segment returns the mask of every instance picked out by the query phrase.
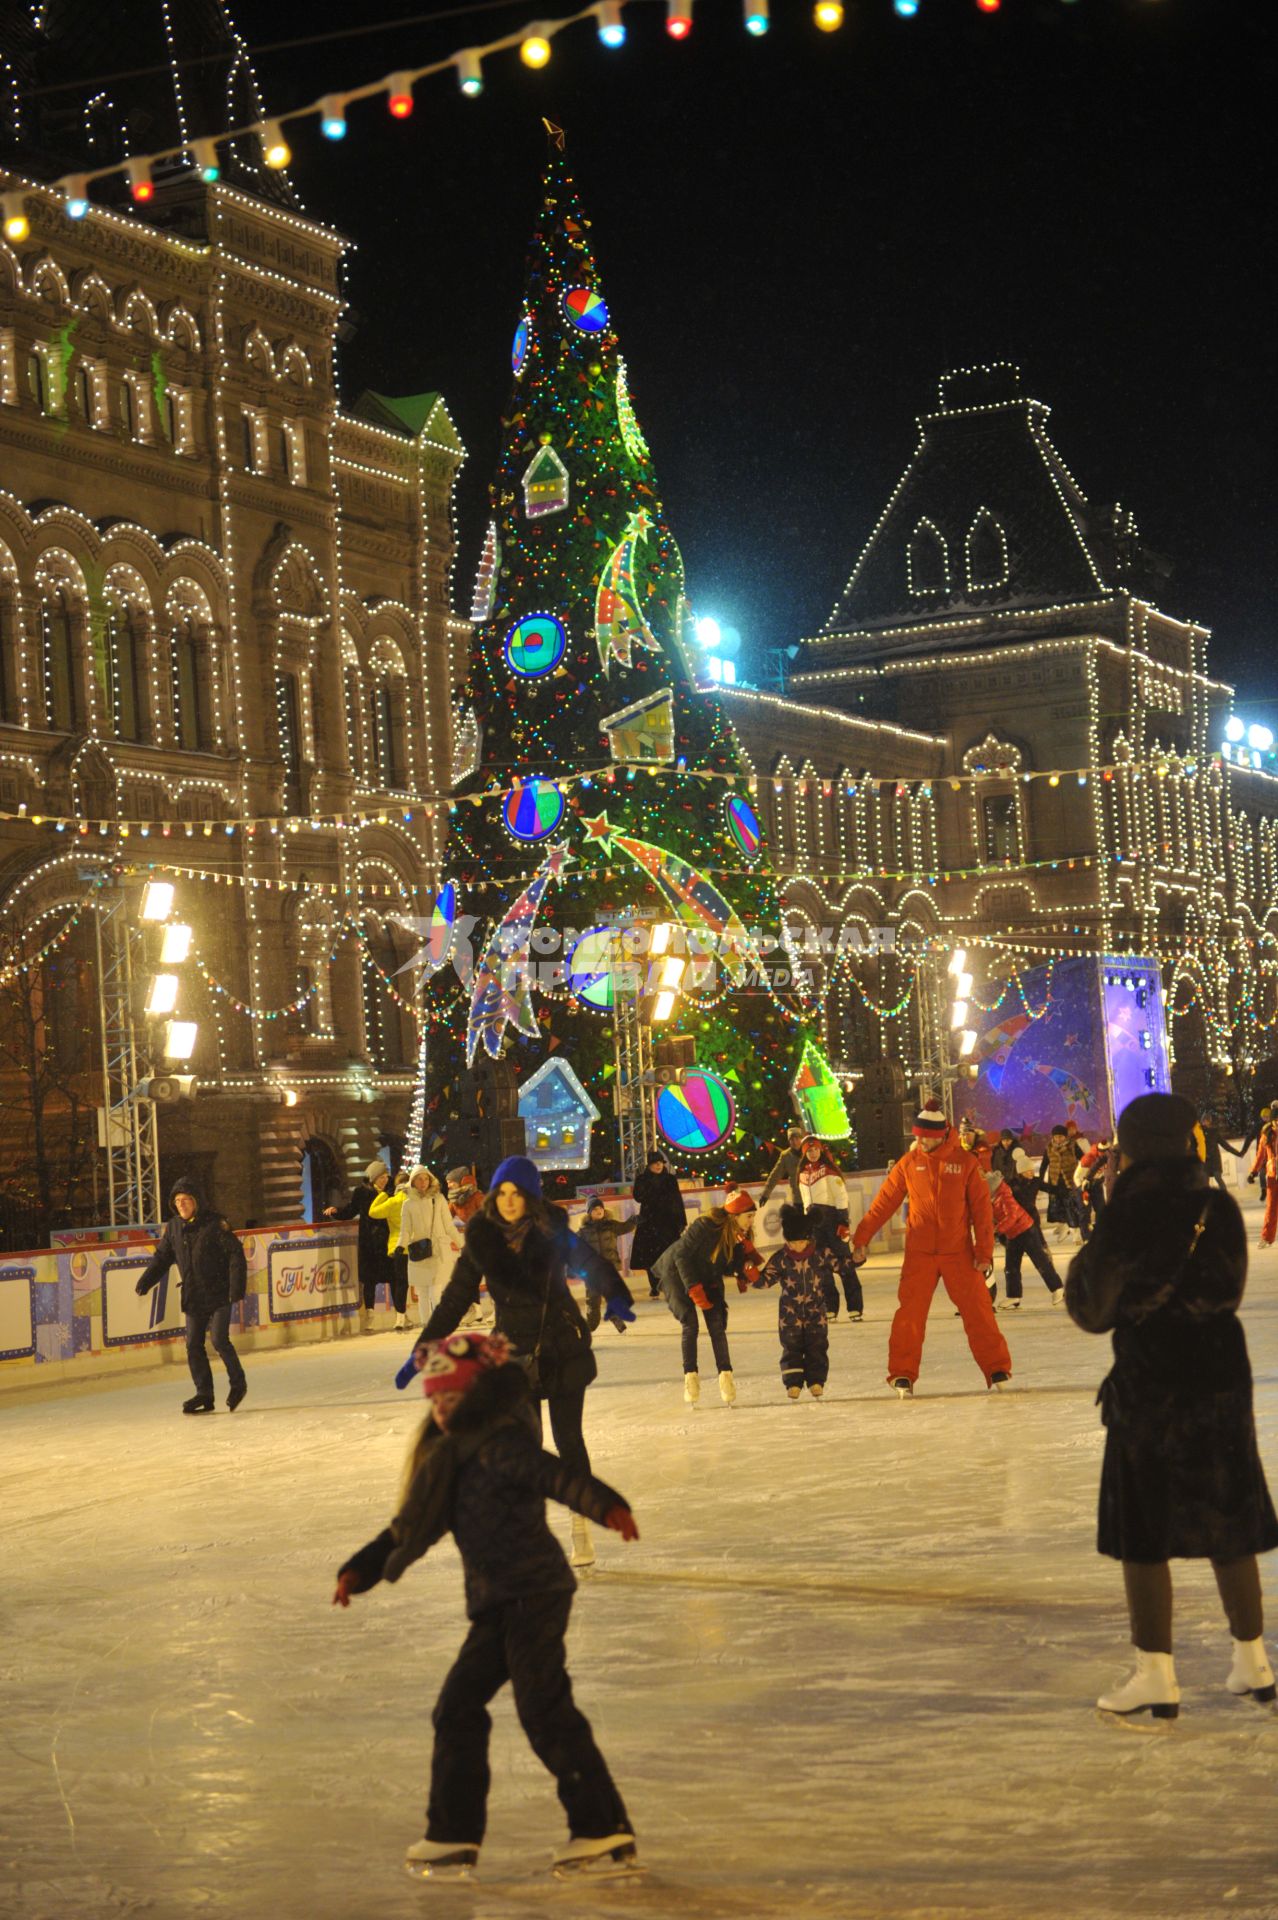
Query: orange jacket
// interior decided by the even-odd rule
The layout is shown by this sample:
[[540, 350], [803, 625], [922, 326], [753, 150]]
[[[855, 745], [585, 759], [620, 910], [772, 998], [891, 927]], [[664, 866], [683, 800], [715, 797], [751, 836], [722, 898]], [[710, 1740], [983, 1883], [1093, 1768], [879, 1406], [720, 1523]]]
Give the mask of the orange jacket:
[[1271, 1178], [1273, 1174], [1278, 1163], [1278, 1138], [1272, 1124], [1267, 1124], [1260, 1132], [1256, 1153], [1250, 1173], [1256, 1176], [1264, 1166]]
[[908, 1197], [909, 1211], [906, 1233], [906, 1254], [968, 1255], [977, 1268], [992, 1266], [994, 1250], [992, 1203], [978, 1157], [962, 1148], [956, 1131], [951, 1129], [931, 1155], [920, 1147], [909, 1150], [889, 1172], [873, 1202], [854, 1232], [853, 1245], [865, 1247]]

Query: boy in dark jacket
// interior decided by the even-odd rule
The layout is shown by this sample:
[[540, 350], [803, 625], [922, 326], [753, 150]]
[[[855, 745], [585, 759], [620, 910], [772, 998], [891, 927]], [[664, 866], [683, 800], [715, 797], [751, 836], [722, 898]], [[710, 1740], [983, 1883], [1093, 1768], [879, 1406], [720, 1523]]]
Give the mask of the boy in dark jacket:
[[485, 1830], [488, 1784], [489, 1703], [509, 1679], [521, 1724], [536, 1754], [555, 1776], [571, 1839], [555, 1856], [556, 1873], [615, 1870], [635, 1865], [635, 1843], [628, 1816], [586, 1719], [574, 1703], [563, 1647], [576, 1580], [545, 1521], [544, 1500], [551, 1497], [633, 1541], [639, 1532], [623, 1496], [589, 1474], [578, 1476], [539, 1446], [537, 1419], [524, 1371], [509, 1360], [510, 1347], [503, 1337], [470, 1332], [432, 1343], [420, 1352], [430, 1412], [413, 1450], [405, 1499], [393, 1522], [340, 1568], [333, 1604], [349, 1605], [350, 1595], [399, 1576], [451, 1530], [462, 1557], [470, 1631], [437, 1699], [426, 1837], [408, 1848], [407, 1869], [423, 1875], [466, 1875], [475, 1866]]
[[184, 1415], [211, 1413], [215, 1406], [213, 1379], [205, 1343], [209, 1336], [229, 1375], [228, 1410], [233, 1412], [246, 1396], [246, 1378], [229, 1335], [231, 1307], [246, 1296], [247, 1264], [242, 1245], [225, 1220], [204, 1207], [198, 1190], [190, 1180], [178, 1179], [169, 1195], [176, 1217], [169, 1220], [152, 1257], [135, 1284], [138, 1296], [145, 1296], [177, 1264], [180, 1277], [188, 1362], [196, 1394], [182, 1405]]
[[[622, 1285], [618, 1255], [618, 1241], [634, 1232], [638, 1223], [637, 1215], [626, 1221], [608, 1212], [604, 1200], [597, 1196], [590, 1200], [584, 1220], [579, 1230], [579, 1236], [615, 1274], [618, 1286]], [[585, 1290], [587, 1326], [593, 1334], [602, 1318], [605, 1297], [587, 1281]], [[618, 1332], [625, 1333], [625, 1321], [614, 1318], [613, 1323]]]
[[827, 1247], [818, 1247], [812, 1236], [809, 1219], [801, 1205], [788, 1203], [779, 1210], [784, 1246], [770, 1257], [756, 1286], [779, 1285], [780, 1366], [782, 1383], [790, 1400], [798, 1400], [805, 1384], [813, 1398], [821, 1399], [828, 1379], [829, 1366], [827, 1301], [832, 1291], [837, 1302], [838, 1256]]
[[1180, 1696], [1172, 1656], [1170, 1558], [1210, 1558], [1233, 1639], [1233, 1661], [1224, 1685], [1233, 1693], [1272, 1702], [1276, 1683], [1264, 1650], [1261, 1590], [1256, 1555], [1278, 1545], [1278, 1526], [1256, 1446], [1248, 1349], [1237, 1314], [1246, 1282], [1246, 1232], [1234, 1199], [1212, 1188], [1191, 1144], [1194, 1108], [1178, 1095], [1146, 1094], [1130, 1103], [1119, 1119], [1118, 1143], [1123, 1167], [1091, 1241], [1072, 1261], [1066, 1283], [1066, 1309], [1086, 1332], [1113, 1332], [1114, 1364], [1099, 1394], [1106, 1439], [1099, 1505], [1098, 1549], [1122, 1561], [1137, 1671], [1096, 1703], [1104, 1711], [1176, 1717]]

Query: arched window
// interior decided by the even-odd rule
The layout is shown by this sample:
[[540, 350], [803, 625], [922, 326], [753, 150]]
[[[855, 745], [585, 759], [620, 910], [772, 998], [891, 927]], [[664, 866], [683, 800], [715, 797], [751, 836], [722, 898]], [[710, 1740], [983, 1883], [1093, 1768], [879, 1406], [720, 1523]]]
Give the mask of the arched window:
[[204, 750], [208, 744], [208, 730], [201, 684], [199, 627], [193, 612], [184, 612], [178, 619], [170, 634], [171, 695], [176, 743], [181, 748], [193, 751]]
[[947, 545], [939, 530], [930, 519], [922, 518], [911, 537], [907, 551], [907, 583], [910, 594], [947, 593], [950, 583]]
[[113, 600], [108, 603], [107, 624], [107, 644], [110, 679], [110, 707], [113, 733], [120, 739], [137, 742], [143, 738], [143, 670], [144, 626], [141, 611], [132, 602]]
[[966, 537], [965, 548], [967, 582], [969, 589], [980, 590], [1000, 587], [1007, 584], [1009, 573], [1007, 541], [1001, 524], [983, 507], [978, 513]]
[[407, 784], [402, 747], [402, 680], [382, 673], [374, 682], [370, 698], [370, 738], [372, 749], [372, 769], [375, 785], [386, 790], [403, 790]]
[[384, 984], [384, 980], [394, 980], [402, 961], [391, 931], [380, 928], [369, 933], [367, 945], [369, 963], [364, 966], [364, 1003], [366, 1042], [371, 1063], [381, 1071], [396, 1071], [409, 1064], [409, 1052], [405, 1030], [405, 1018]]
[[80, 717], [75, 658], [75, 616], [70, 596], [62, 586], [44, 587], [40, 604], [45, 723], [53, 731], [74, 732]]

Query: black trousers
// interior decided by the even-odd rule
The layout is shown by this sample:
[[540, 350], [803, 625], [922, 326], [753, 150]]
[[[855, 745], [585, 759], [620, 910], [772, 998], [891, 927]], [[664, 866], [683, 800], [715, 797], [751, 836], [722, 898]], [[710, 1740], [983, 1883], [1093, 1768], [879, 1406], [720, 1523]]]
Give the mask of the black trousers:
[[785, 1387], [823, 1385], [828, 1381], [829, 1365], [828, 1327], [825, 1322], [810, 1322], [783, 1322], [780, 1326], [781, 1350], [780, 1366], [782, 1383]]
[[245, 1377], [242, 1365], [229, 1337], [230, 1304], [215, 1308], [194, 1308], [185, 1312], [185, 1332], [188, 1364], [197, 1396], [210, 1402], [214, 1400], [214, 1385], [212, 1372], [206, 1349], [206, 1337], [210, 1339], [226, 1370], [230, 1387], [244, 1385]]
[[487, 1706], [509, 1679], [517, 1715], [534, 1753], [554, 1776], [572, 1837], [602, 1837], [630, 1830], [629, 1818], [587, 1720], [575, 1704], [565, 1664], [564, 1640], [572, 1602], [571, 1592], [532, 1595], [489, 1610], [475, 1619], [441, 1690], [432, 1715], [435, 1734], [427, 1815], [427, 1839], [477, 1845], [484, 1839], [490, 1772], [488, 1752], [491, 1721]]
[[391, 1257], [390, 1288], [393, 1306], [397, 1315], [405, 1314], [407, 1306], [409, 1281], [407, 1250], [400, 1248]]
[[[713, 1304], [704, 1314], [706, 1329], [709, 1336], [716, 1367], [719, 1372], [731, 1372], [732, 1366], [727, 1335], [728, 1310], [726, 1301]], [[684, 1373], [697, 1372], [698, 1338], [698, 1308], [688, 1299], [685, 1310], [679, 1315], [683, 1369]]]
[[583, 1433], [585, 1387], [579, 1389], [545, 1394], [540, 1396], [547, 1410], [556, 1453], [570, 1473], [579, 1476], [589, 1475], [590, 1469], [589, 1456]]
[[[811, 1228], [814, 1245], [833, 1252], [839, 1267], [848, 1312], [863, 1312], [864, 1304], [862, 1286], [856, 1266], [852, 1259], [849, 1242], [839, 1238], [840, 1214], [836, 1208], [818, 1205], [809, 1209], [807, 1216]], [[830, 1312], [837, 1315], [839, 1298], [835, 1295], [826, 1301]]]
[[1006, 1298], [1020, 1300], [1023, 1292], [1021, 1273], [1022, 1257], [1026, 1255], [1051, 1292], [1057, 1292], [1063, 1283], [1043, 1239], [1041, 1227], [1036, 1223], [1020, 1235], [1009, 1238], [1005, 1244], [1004, 1282]]

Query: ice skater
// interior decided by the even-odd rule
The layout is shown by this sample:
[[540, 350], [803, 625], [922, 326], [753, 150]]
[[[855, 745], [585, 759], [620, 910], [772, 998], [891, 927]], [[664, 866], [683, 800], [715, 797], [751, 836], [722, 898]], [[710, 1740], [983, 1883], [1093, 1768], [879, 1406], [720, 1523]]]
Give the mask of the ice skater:
[[1278, 1134], [1271, 1120], [1262, 1126], [1252, 1167], [1247, 1177], [1249, 1185], [1260, 1181], [1264, 1212], [1259, 1242], [1261, 1249], [1272, 1246], [1278, 1233]]
[[182, 1413], [193, 1416], [215, 1411], [213, 1378], [205, 1343], [209, 1337], [229, 1376], [228, 1410], [233, 1412], [245, 1398], [248, 1383], [229, 1334], [231, 1307], [245, 1297], [248, 1267], [241, 1243], [221, 1216], [205, 1207], [196, 1184], [182, 1177], [174, 1183], [169, 1197], [176, 1216], [167, 1222], [154, 1253], [136, 1282], [136, 1294], [144, 1297], [176, 1264], [179, 1271], [188, 1363], [196, 1393], [182, 1405]]
[[395, 1274], [388, 1250], [389, 1234], [387, 1221], [370, 1216], [371, 1204], [388, 1183], [389, 1169], [385, 1160], [374, 1158], [366, 1167], [363, 1179], [353, 1188], [350, 1200], [345, 1206], [330, 1205], [323, 1210], [326, 1219], [357, 1220], [357, 1271], [360, 1294], [361, 1331], [371, 1334], [376, 1331], [374, 1319], [377, 1288], [384, 1283], [390, 1296]]
[[805, 1385], [814, 1399], [823, 1397], [829, 1374], [828, 1299], [830, 1288], [836, 1287], [838, 1267], [835, 1254], [815, 1243], [808, 1216], [802, 1207], [788, 1202], [779, 1210], [784, 1245], [769, 1257], [756, 1287], [779, 1285], [778, 1320], [781, 1344], [780, 1367], [782, 1383], [790, 1400], [798, 1400]]
[[[808, 1227], [817, 1246], [833, 1255], [833, 1265], [842, 1283], [850, 1322], [862, 1320], [864, 1303], [860, 1279], [849, 1251], [849, 1198], [846, 1183], [827, 1145], [815, 1135], [808, 1134], [802, 1142], [802, 1161], [797, 1177], [800, 1201], [808, 1215]], [[830, 1317], [837, 1320], [839, 1309], [837, 1285], [830, 1296]]]
[[739, 1287], [757, 1277], [757, 1265], [745, 1251], [756, 1211], [755, 1201], [745, 1189], [736, 1189], [720, 1207], [712, 1207], [691, 1223], [681, 1237], [665, 1250], [652, 1268], [670, 1311], [680, 1325], [685, 1402], [695, 1406], [700, 1394], [697, 1309], [702, 1310], [716, 1365], [721, 1399], [731, 1407], [737, 1396], [727, 1335], [728, 1310], [725, 1278], [731, 1272], [737, 1274]]
[[676, 1176], [670, 1172], [665, 1156], [658, 1150], [649, 1155], [645, 1171], [635, 1179], [632, 1194], [639, 1211], [637, 1228], [630, 1252], [630, 1269], [648, 1274], [650, 1298], [659, 1298], [662, 1289], [652, 1274], [657, 1260], [683, 1233], [687, 1225], [686, 1204]]
[[1210, 1558], [1233, 1641], [1232, 1662], [1224, 1683], [1229, 1692], [1267, 1702], [1275, 1700], [1275, 1677], [1264, 1648], [1261, 1588], [1256, 1556], [1278, 1546], [1278, 1525], [1257, 1449], [1247, 1344], [1237, 1313], [1247, 1278], [1247, 1233], [1233, 1197], [1213, 1188], [1192, 1147], [1193, 1106], [1178, 1095], [1146, 1094], [1129, 1103], [1120, 1117], [1117, 1136], [1122, 1168], [1092, 1241], [1074, 1257], [1066, 1281], [1066, 1307], [1080, 1328], [1093, 1333], [1112, 1331], [1114, 1363], [1099, 1393], [1106, 1439], [1099, 1498], [1098, 1551], [1122, 1562], [1136, 1670], [1096, 1704], [1107, 1713], [1128, 1714], [1148, 1708], [1155, 1717], [1176, 1718], [1181, 1698], [1173, 1661], [1171, 1558]]
[[897, 1308], [889, 1338], [888, 1381], [903, 1399], [911, 1396], [918, 1376], [929, 1307], [939, 1280], [960, 1312], [971, 1352], [990, 1388], [1002, 1388], [1011, 1378], [1011, 1360], [1007, 1345], [998, 1327], [987, 1287], [993, 1267], [993, 1221], [990, 1197], [979, 1162], [962, 1148], [944, 1113], [930, 1101], [915, 1116], [912, 1148], [892, 1168], [853, 1235], [854, 1256], [860, 1265], [868, 1256], [868, 1244], [908, 1198], [908, 1216]]
[[409, 1286], [418, 1303], [421, 1323], [424, 1327], [435, 1305], [436, 1290], [446, 1284], [461, 1249], [462, 1235], [436, 1177], [427, 1166], [419, 1164], [412, 1169], [405, 1194], [399, 1224], [400, 1239], [407, 1257]]
[[[603, 1199], [596, 1195], [590, 1201], [580, 1229], [580, 1237], [621, 1279], [618, 1252], [618, 1241], [634, 1232], [637, 1226], [637, 1215], [626, 1221], [609, 1212]], [[605, 1298], [598, 1290], [586, 1285], [586, 1316], [588, 1329], [593, 1333], [597, 1329], [604, 1310]], [[613, 1324], [620, 1333], [626, 1332], [626, 1322], [614, 1319]]]
[[[1032, 1216], [1018, 1199], [1004, 1173], [994, 1163], [994, 1152], [970, 1120], [964, 1120], [960, 1128], [960, 1142], [979, 1159], [990, 1192], [995, 1236], [1004, 1246], [1004, 1302], [1006, 1310], [1018, 1310], [1023, 1300], [1022, 1261], [1026, 1256], [1043, 1280], [1053, 1305], [1063, 1304], [1063, 1282], [1044, 1240], [1036, 1213]], [[989, 1290], [994, 1304], [996, 1289], [992, 1278]]]
[[509, 1680], [521, 1726], [538, 1758], [554, 1776], [571, 1835], [553, 1859], [558, 1874], [617, 1871], [637, 1864], [632, 1824], [587, 1720], [574, 1702], [564, 1643], [576, 1581], [545, 1520], [544, 1501], [550, 1498], [634, 1541], [638, 1528], [624, 1496], [588, 1473], [578, 1473], [539, 1446], [539, 1422], [524, 1370], [510, 1360], [506, 1339], [471, 1331], [418, 1349], [429, 1410], [410, 1457], [402, 1505], [388, 1527], [343, 1564], [332, 1603], [346, 1608], [352, 1595], [399, 1576], [451, 1530], [462, 1558], [469, 1632], [438, 1696], [425, 1837], [408, 1847], [405, 1865], [419, 1876], [464, 1877], [476, 1866], [486, 1827], [491, 1700]]

